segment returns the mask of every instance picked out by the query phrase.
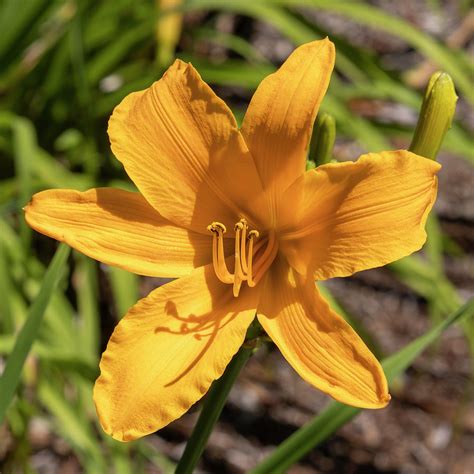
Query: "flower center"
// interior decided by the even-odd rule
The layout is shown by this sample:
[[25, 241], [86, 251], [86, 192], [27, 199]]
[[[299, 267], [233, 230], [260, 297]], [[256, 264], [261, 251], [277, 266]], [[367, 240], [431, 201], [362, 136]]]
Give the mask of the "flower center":
[[[226, 231], [225, 225], [219, 222], [212, 222], [207, 228], [213, 235], [212, 253], [213, 257], [213, 265], [217, 278], [224, 283], [233, 285], [233, 293], [236, 298], [239, 294], [242, 283], [246, 280], [249, 287], [254, 287], [259, 281], [274, 259], [276, 251], [275, 238], [274, 234], [269, 234], [268, 239], [262, 239], [258, 240], [260, 236], [258, 230], [249, 230], [246, 219], [241, 219], [235, 225], [235, 250], [234, 255], [235, 261], [234, 272], [233, 274], [228, 270], [224, 253], [224, 235]], [[265, 250], [262, 249], [266, 242]]]

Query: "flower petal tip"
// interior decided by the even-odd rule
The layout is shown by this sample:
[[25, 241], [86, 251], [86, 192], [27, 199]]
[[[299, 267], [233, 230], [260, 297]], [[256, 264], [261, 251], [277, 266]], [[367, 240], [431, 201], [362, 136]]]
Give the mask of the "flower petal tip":
[[342, 403], [345, 403], [355, 407], [364, 409], [375, 410], [386, 408], [390, 402], [392, 396], [388, 392], [380, 394], [376, 394], [376, 396], [370, 400], [363, 401], [361, 398], [357, 401], [352, 401], [346, 400]]
[[316, 40], [310, 43], [307, 43], [299, 47], [306, 47], [310, 49], [317, 46], [320, 51], [322, 51], [324, 47], [329, 54], [329, 58], [333, 61], [336, 52], [335, 45], [329, 38], [327, 35], [324, 39]]
[[151, 428], [149, 433], [141, 433], [136, 430], [125, 429], [124, 427], [116, 426], [114, 423], [113, 416], [110, 416], [111, 401], [106, 398], [102, 392], [107, 390], [106, 381], [102, 374], [96, 381], [93, 391], [93, 399], [98, 419], [101, 426], [105, 433], [112, 437], [114, 439], [120, 442], [129, 442], [144, 436], [156, 430], [156, 428]]
[[36, 199], [36, 195], [37, 196], [42, 193], [36, 193], [35, 194], [31, 196], [30, 200], [22, 207], [22, 209], [25, 213], [29, 211], [35, 203]]
[[321, 41], [326, 45], [330, 47], [335, 50], [335, 46], [334, 43], [330, 40], [328, 36], [325, 36]]
[[374, 407], [375, 409], [379, 409], [386, 408], [391, 400], [391, 396], [388, 392], [380, 396], [380, 400], [378, 406]]
[[169, 69], [183, 70], [187, 68], [192, 64], [187, 62], [186, 62], [178, 58], [177, 58], [170, 67]]

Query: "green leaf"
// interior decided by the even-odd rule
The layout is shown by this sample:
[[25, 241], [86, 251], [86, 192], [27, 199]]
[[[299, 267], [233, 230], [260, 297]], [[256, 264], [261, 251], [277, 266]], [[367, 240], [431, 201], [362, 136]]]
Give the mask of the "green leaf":
[[58, 249], [47, 271], [42, 284], [41, 289], [36, 299], [30, 308], [27, 319], [17, 338], [15, 345], [7, 361], [5, 369], [0, 380], [0, 424], [3, 420], [7, 409], [14, 395], [19, 382], [23, 366], [33, 343], [37, 337], [44, 313], [47, 307], [52, 295], [58, 284], [65, 266], [70, 250], [66, 245], [61, 244]]
[[[331, 402], [325, 410], [312, 420], [289, 437], [266, 459], [250, 472], [254, 474], [273, 474], [286, 472], [288, 468], [326, 439], [338, 429], [359, 413], [361, 409], [345, 405], [338, 402]], [[442, 322], [409, 344], [393, 355], [385, 359], [382, 364], [389, 383], [406, 370], [418, 356], [425, 349], [431, 344], [450, 326], [456, 322], [465, 322], [474, 315], [474, 299], [472, 299]]]

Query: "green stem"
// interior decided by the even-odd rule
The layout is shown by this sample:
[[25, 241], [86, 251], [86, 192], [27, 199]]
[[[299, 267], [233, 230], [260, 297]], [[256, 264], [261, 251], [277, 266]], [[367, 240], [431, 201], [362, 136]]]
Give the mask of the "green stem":
[[[222, 376], [213, 383], [204, 401], [202, 409], [192, 434], [187, 444], [182, 457], [177, 466], [175, 474], [185, 474], [192, 473], [203, 452], [210, 434], [222, 411], [229, 393], [238, 375], [255, 349], [255, 345], [250, 343], [245, 343], [233, 358]], [[261, 331], [260, 326], [256, 322], [250, 326], [247, 335], [247, 341], [253, 339], [259, 335]]]

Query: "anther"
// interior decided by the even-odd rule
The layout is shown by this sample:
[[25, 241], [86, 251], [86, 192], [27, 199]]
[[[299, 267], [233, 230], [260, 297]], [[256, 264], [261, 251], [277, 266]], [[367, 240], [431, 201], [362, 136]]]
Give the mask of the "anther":
[[210, 231], [214, 233], [222, 232], [223, 234], [227, 232], [226, 226], [223, 224], [219, 222], [212, 222], [211, 224], [207, 226], [207, 230]]
[[243, 228], [248, 228], [247, 222], [246, 219], [242, 218], [240, 221], [235, 224], [234, 229], [235, 231], [245, 229]]

